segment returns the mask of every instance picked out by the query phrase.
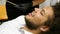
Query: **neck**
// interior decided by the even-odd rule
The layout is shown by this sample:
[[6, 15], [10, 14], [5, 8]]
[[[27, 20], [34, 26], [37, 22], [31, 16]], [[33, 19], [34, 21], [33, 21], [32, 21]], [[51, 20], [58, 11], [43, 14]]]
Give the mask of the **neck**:
[[23, 26], [23, 29], [30, 32], [34, 34], [38, 34], [42, 31], [38, 30], [40, 29], [32, 30], [25, 26], [24, 28]]

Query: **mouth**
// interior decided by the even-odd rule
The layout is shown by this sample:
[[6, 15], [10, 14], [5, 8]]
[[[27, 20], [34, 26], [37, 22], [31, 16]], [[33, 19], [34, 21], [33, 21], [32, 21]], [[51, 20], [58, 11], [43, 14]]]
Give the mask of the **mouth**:
[[33, 12], [28, 14], [29, 16], [33, 16]]

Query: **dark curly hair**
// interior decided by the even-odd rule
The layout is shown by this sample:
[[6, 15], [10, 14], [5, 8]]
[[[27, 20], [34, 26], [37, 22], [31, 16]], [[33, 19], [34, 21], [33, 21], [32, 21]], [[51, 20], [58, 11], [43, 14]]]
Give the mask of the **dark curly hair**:
[[54, 16], [53, 20], [48, 19], [48, 20], [49, 21], [44, 24], [50, 27], [50, 30], [46, 32], [42, 32], [42, 34], [60, 34], [60, 2], [59, 2], [54, 5], [50, 7], [52, 7], [54, 12]]

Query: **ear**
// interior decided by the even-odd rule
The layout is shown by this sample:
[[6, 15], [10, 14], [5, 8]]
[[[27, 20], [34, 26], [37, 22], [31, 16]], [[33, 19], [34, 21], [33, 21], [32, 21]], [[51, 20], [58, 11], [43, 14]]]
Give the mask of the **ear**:
[[41, 26], [40, 29], [41, 31], [45, 32], [49, 30], [49, 27], [47, 26]]

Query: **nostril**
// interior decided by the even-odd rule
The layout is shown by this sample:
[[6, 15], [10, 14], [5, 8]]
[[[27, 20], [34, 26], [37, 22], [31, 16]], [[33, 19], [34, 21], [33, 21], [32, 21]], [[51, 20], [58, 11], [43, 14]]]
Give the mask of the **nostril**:
[[35, 10], [38, 10], [38, 8], [35, 8]]
[[36, 8], [35, 7], [35, 11], [38, 11], [40, 9]]

